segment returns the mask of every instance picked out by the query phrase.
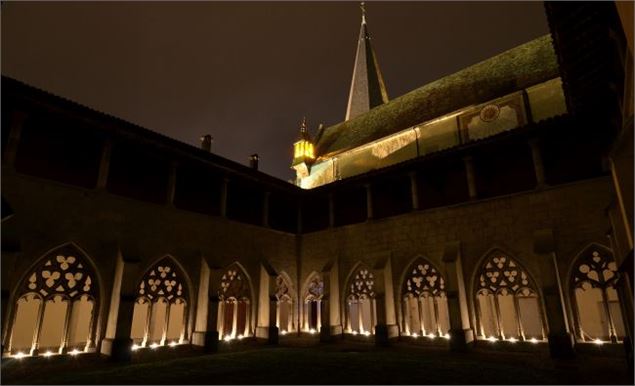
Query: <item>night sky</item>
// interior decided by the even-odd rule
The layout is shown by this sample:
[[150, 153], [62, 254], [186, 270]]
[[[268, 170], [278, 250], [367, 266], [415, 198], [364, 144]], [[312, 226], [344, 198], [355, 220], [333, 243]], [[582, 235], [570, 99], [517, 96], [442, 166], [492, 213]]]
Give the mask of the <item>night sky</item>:
[[[321, 121], [327, 126], [343, 121], [345, 113], [360, 23], [360, 3], [346, 2], [235, 2], [231, 3], [209, 2], [61, 3], [3, 2], [2, 7], [2, 74], [196, 146], [201, 135], [208, 133], [214, 136], [213, 152], [246, 165], [251, 153], [260, 154], [260, 170], [286, 180], [294, 175], [289, 167], [300, 120], [305, 114], [312, 134]], [[394, 98], [434, 80], [547, 33], [548, 29], [542, 2], [504, 3], [367, 2], [367, 19], [374, 46], [390, 98]]]

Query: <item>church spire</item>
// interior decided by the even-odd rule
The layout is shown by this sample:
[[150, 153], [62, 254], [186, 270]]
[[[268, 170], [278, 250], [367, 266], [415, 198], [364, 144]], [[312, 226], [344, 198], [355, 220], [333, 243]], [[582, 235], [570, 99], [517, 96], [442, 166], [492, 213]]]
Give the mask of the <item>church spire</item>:
[[368, 32], [364, 2], [361, 5], [362, 16], [361, 25], [349, 97], [345, 120], [349, 120], [370, 110], [371, 109], [388, 101], [388, 97], [382, 76], [379, 67], [375, 53], [371, 45], [371, 40]]

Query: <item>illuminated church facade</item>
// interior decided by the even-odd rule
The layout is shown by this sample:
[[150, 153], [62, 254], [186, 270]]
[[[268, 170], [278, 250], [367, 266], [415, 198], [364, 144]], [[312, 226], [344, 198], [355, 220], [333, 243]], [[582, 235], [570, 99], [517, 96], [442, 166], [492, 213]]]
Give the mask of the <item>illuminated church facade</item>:
[[462, 351], [479, 344], [542, 345], [555, 357], [570, 357], [590, 344], [624, 344], [632, 364], [633, 178], [632, 39], [616, 4], [545, 4], [551, 33], [390, 100], [363, 15], [345, 121], [310, 134], [305, 119], [293, 149], [294, 185], [210, 153], [209, 147], [196, 148], [4, 77], [2, 81], [2, 357], [97, 353], [128, 361], [138, 350], [188, 344], [212, 351], [232, 339], [256, 339], [273, 343], [303, 333], [321, 340], [370, 339], [381, 345], [400, 340], [444, 344], [451, 350]]

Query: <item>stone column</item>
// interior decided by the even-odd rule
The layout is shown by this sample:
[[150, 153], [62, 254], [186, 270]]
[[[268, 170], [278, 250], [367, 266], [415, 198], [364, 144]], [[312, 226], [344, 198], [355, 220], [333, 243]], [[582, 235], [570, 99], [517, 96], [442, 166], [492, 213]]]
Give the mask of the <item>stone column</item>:
[[446, 243], [442, 260], [443, 260], [445, 271], [445, 284], [450, 326], [449, 333], [450, 336], [449, 347], [451, 351], [465, 351], [474, 344], [474, 333], [470, 326], [469, 313], [461, 257], [461, 247], [459, 242]]
[[324, 285], [324, 293], [321, 301], [319, 305], [320, 319], [320, 339], [323, 341], [329, 341], [336, 337], [341, 336], [343, 332], [340, 313], [339, 284], [339, 267], [338, 260], [332, 260], [322, 269], [322, 277]]
[[207, 329], [208, 308], [211, 271], [204, 257], [200, 257], [199, 280], [195, 318], [194, 331], [192, 334], [191, 343], [197, 346], [204, 346], [205, 342], [205, 336]]
[[27, 118], [27, 113], [20, 111], [13, 111], [10, 123], [8, 140], [4, 152], [4, 160], [5, 165], [12, 166], [14, 165], [16, 157], [21, 134], [22, 128]]
[[176, 162], [171, 162], [169, 166], [168, 185], [167, 183], [166, 201], [167, 205], [172, 206], [174, 205], [174, 200], [176, 188], [176, 180], [177, 166], [178, 166]]
[[[115, 324], [114, 339], [109, 340], [105, 338], [102, 344], [102, 352], [111, 356], [112, 361], [129, 361], [131, 358], [131, 350], [133, 342], [131, 335], [134, 307], [137, 296], [136, 282], [138, 278], [139, 268], [139, 259], [133, 258], [124, 258], [119, 256], [116, 273], [120, 273], [120, 280], [115, 279], [115, 285], [119, 284], [119, 291], [113, 291], [113, 296], [111, 301], [118, 301], [118, 305], [115, 316], [111, 307], [111, 317], [115, 318]], [[115, 298], [115, 292], [119, 292], [119, 296]], [[110, 352], [104, 352], [105, 349]]]
[[279, 330], [275, 323], [277, 303], [277, 299], [275, 295], [276, 289], [276, 280], [277, 274], [267, 262], [263, 261], [260, 265], [260, 275], [258, 301], [258, 312], [256, 333], [256, 337], [267, 339], [267, 343], [278, 344], [278, 338]]
[[109, 174], [109, 170], [113, 144], [111, 138], [106, 138], [102, 146], [97, 182], [96, 183], [96, 189], [106, 189]]
[[541, 276], [543, 285], [542, 289], [546, 314], [546, 320], [548, 328], [548, 338], [550, 353], [553, 358], [570, 358], [575, 356], [574, 345], [574, 338], [571, 333], [564, 305], [564, 297], [556, 257], [553, 233], [551, 229], [543, 229], [534, 232], [534, 252], [537, 256], [539, 263]]
[[417, 210], [419, 209], [419, 205], [418, 188], [417, 175], [415, 171], [409, 173], [410, 182], [411, 188], [411, 196], [412, 208], [413, 210]]
[[365, 187], [366, 195], [367, 218], [367, 220], [369, 220], [373, 219], [374, 215], [373, 214], [373, 207], [372, 194], [371, 185], [369, 184], [365, 184], [364, 187]]
[[220, 202], [220, 213], [221, 217], [227, 217], [227, 207], [228, 189], [229, 179], [225, 176], [222, 181], [221, 187]]
[[378, 262], [373, 269], [375, 294], [375, 344], [382, 346], [389, 344], [389, 339], [394, 338], [399, 336], [399, 329], [396, 323], [392, 274], [391, 259], [389, 255], [379, 258]]
[[477, 199], [477, 191], [476, 187], [475, 174], [472, 156], [466, 156], [463, 158], [465, 167], [469, 195], [469, 199]]
[[538, 188], [546, 186], [545, 178], [545, 174], [542, 156], [540, 142], [538, 138], [533, 138], [529, 140], [529, 145], [531, 149], [532, 156], [535, 174], [536, 179]]

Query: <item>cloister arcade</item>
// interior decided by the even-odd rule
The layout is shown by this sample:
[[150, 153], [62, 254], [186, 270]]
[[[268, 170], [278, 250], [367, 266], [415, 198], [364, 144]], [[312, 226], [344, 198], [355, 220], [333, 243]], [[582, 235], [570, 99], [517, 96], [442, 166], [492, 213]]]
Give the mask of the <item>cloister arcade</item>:
[[[66, 244], [48, 252], [28, 269], [13, 294], [4, 344], [4, 356], [72, 354], [97, 351], [100, 341], [97, 331], [101, 298], [97, 269], [85, 253], [73, 244]], [[518, 259], [499, 249], [493, 249], [475, 268], [472, 295], [476, 337], [481, 340], [536, 343], [547, 340], [548, 326], [540, 288], [530, 273]], [[196, 303], [188, 284], [187, 275], [174, 257], [167, 256], [158, 260], [140, 274], [136, 288], [130, 333], [133, 349], [192, 343], [188, 319], [201, 310], [190, 310]], [[580, 252], [571, 262], [566, 293], [577, 342], [618, 342], [625, 336], [618, 294], [614, 286], [619, 274], [610, 249], [593, 243]], [[450, 339], [451, 308], [448, 299], [448, 271], [421, 256], [411, 261], [401, 276], [399, 292], [395, 292], [395, 301], [401, 303], [397, 309], [400, 336], [442, 338]], [[313, 271], [307, 275], [300, 293], [289, 275], [284, 272], [277, 273], [270, 299], [275, 299], [275, 324], [282, 335], [292, 332], [316, 333], [333, 318], [324, 315], [326, 296], [334, 296], [325, 287], [324, 274]], [[210, 290], [218, 296], [217, 319], [218, 340], [227, 341], [255, 336], [254, 299], [260, 298], [253, 292], [254, 285], [243, 266], [235, 262], [222, 269], [217, 283], [210, 283]], [[380, 320], [377, 297], [379, 271], [359, 262], [348, 274], [343, 292], [343, 333], [353, 335], [373, 335]]]

